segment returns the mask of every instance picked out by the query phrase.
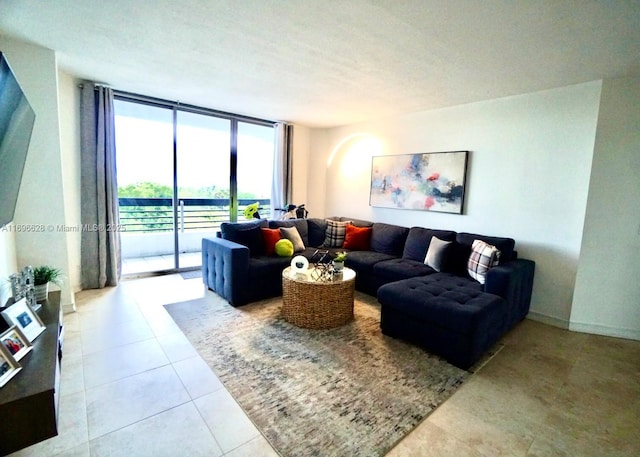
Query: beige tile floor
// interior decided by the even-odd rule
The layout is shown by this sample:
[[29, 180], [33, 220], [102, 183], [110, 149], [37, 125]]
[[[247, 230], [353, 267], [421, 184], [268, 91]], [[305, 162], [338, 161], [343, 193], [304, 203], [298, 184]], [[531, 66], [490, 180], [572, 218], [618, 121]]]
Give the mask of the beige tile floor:
[[[14, 454], [18, 456], [252, 456], [272, 456], [276, 454], [175, 325], [162, 306], [167, 303], [197, 298], [206, 293], [200, 279], [183, 280], [179, 274], [124, 281], [118, 287], [97, 291], [83, 291], [77, 295], [77, 312], [65, 315], [65, 335], [58, 436]], [[450, 398], [390, 452], [387, 456], [640, 456], [640, 342], [575, 333], [526, 320], [503, 339], [504, 348]]]

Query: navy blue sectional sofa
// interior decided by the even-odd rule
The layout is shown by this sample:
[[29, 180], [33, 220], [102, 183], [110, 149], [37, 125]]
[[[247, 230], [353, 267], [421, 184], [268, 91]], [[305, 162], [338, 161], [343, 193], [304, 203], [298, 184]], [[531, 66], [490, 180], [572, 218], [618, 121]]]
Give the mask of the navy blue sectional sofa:
[[[443, 357], [451, 363], [465, 369], [474, 364], [506, 332], [527, 315], [530, 305], [535, 265], [533, 261], [518, 258], [514, 239], [415, 227], [408, 228], [396, 225], [343, 218], [330, 219], [351, 222], [354, 226], [371, 228], [368, 250], [351, 250], [345, 264], [356, 271], [356, 289], [377, 297], [381, 307], [381, 329], [384, 334], [409, 341]], [[202, 239], [202, 260], [203, 279], [206, 286], [236, 306], [282, 294], [281, 271], [290, 264], [291, 258], [265, 255], [260, 228], [296, 227], [306, 249], [296, 253], [311, 259], [317, 248], [323, 248], [327, 223], [324, 219], [309, 218], [286, 221], [259, 220], [234, 224], [223, 224], [216, 237]], [[500, 250], [499, 264], [490, 268], [484, 277], [484, 284], [471, 277], [466, 269], [474, 240], [481, 240]], [[424, 262], [433, 237], [448, 243], [439, 272]], [[345, 249], [333, 247], [327, 249], [334, 252]]]

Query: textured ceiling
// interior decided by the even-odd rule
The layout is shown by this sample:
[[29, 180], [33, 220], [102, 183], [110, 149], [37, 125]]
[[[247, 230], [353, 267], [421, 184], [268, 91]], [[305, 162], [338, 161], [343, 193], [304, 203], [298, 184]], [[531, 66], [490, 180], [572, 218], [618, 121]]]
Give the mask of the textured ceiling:
[[108, 84], [117, 89], [274, 120], [283, 120], [315, 127], [328, 127], [396, 114], [438, 108], [568, 85], [599, 79], [640, 74], [640, 1], [538, 0], [253, 0], [108, 0], [0, 0], [0, 33], [56, 50], [60, 66], [72, 75]]

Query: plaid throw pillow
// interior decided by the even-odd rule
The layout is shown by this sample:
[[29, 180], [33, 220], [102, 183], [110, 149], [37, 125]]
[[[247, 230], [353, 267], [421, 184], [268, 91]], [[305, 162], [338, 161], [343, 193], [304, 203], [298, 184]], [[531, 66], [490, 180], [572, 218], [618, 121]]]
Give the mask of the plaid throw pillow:
[[325, 239], [323, 245], [325, 247], [343, 247], [344, 242], [346, 233], [346, 225], [352, 221], [338, 221], [327, 219], [327, 226], [325, 232]]
[[475, 239], [472, 245], [472, 250], [467, 265], [468, 275], [482, 284], [485, 284], [486, 274], [490, 268], [498, 265], [501, 253], [495, 246], [485, 243], [487, 242]]

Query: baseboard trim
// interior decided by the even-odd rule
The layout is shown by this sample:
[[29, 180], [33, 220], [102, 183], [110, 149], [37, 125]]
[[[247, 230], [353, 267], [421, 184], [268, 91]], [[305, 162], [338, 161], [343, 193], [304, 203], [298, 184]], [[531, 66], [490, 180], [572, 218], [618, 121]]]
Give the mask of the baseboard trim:
[[62, 308], [63, 314], [71, 313], [76, 312], [76, 307], [75, 302], [72, 303], [63, 305]]
[[571, 322], [569, 326], [569, 330], [579, 332], [620, 338], [636, 340], [640, 341], [640, 330], [624, 328], [612, 327], [603, 325], [577, 322]]
[[526, 317], [529, 319], [549, 325], [576, 332], [628, 339], [640, 341], [640, 330], [635, 329], [621, 328], [589, 323], [569, 321], [530, 310]]
[[526, 317], [529, 319], [539, 322], [557, 327], [568, 330], [570, 325], [569, 321], [555, 317], [533, 311], [529, 311]]

